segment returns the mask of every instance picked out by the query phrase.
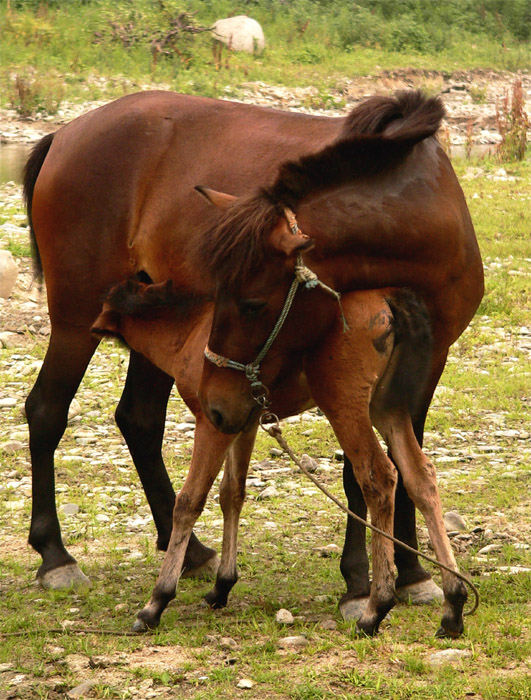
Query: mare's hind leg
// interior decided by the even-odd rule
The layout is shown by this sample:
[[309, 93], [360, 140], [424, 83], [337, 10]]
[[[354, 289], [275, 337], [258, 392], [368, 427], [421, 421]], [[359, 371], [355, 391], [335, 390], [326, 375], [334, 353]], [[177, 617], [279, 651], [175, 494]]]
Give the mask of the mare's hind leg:
[[29, 543], [42, 557], [42, 563], [37, 574], [38, 581], [46, 588], [62, 588], [77, 584], [87, 584], [88, 580], [78, 567], [74, 558], [67, 552], [62, 541], [55, 499], [54, 452], [66, 428], [69, 406], [98, 343], [85, 332], [71, 326], [58, 328], [54, 327], [44, 362], [35, 384], [26, 401], [26, 414], [29, 426], [31, 460], [32, 464], [32, 514], [29, 538]]
[[[164, 464], [162, 456], [162, 445], [168, 399], [174, 382], [173, 378], [158, 368], [142, 355], [131, 350], [127, 377], [123, 392], [115, 414], [116, 421], [126, 441], [150, 506], [158, 533], [157, 544], [159, 549], [166, 551], [171, 534], [175, 493]], [[188, 575], [212, 574], [217, 568], [219, 560], [215, 551], [201, 543], [196, 536], [192, 533], [183, 565]]]
[[155, 628], [159, 623], [161, 614], [176, 594], [176, 588], [181, 575], [186, 550], [193, 527], [203, 508], [213, 482], [220, 470], [227, 451], [234, 439], [233, 435], [228, 435], [218, 432], [203, 414], [198, 414], [191, 465], [183, 487], [177, 495], [174, 508], [172, 533], [159, 575], [149, 602], [139, 613], [133, 627], [134, 631], [143, 631], [148, 628]]
[[[415, 437], [409, 417], [405, 411], [397, 410], [385, 415], [378, 415], [376, 425], [387, 443], [391, 446], [408, 492], [425, 519], [433, 546], [438, 560], [457, 572], [457, 566], [444, 524], [440, 499], [436, 479], [435, 468], [421, 450]], [[443, 569], [442, 574], [445, 603], [441, 625], [437, 636], [454, 637], [460, 636], [464, 630], [462, 612], [467, 596], [465, 584], [449, 572]]]
[[250, 459], [256, 437], [257, 425], [254, 425], [251, 429], [240, 434], [232, 445], [226, 460], [223, 478], [220, 487], [220, 502], [224, 519], [223, 542], [221, 559], [214, 588], [205, 597], [206, 602], [213, 608], [226, 607], [229, 593], [238, 579], [237, 562], [237, 537], [240, 514], [245, 498], [246, 478]]

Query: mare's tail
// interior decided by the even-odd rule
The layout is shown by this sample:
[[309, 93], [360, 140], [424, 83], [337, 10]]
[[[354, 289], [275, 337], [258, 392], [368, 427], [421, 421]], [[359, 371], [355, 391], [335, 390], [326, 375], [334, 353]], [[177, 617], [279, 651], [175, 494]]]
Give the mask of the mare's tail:
[[54, 133], [45, 136], [38, 142], [32, 150], [24, 169], [23, 176], [23, 194], [28, 217], [30, 232], [30, 240], [34, 264], [34, 272], [35, 278], [42, 283], [43, 273], [43, 269], [32, 220], [32, 203], [34, 190], [36, 181], [54, 138]]

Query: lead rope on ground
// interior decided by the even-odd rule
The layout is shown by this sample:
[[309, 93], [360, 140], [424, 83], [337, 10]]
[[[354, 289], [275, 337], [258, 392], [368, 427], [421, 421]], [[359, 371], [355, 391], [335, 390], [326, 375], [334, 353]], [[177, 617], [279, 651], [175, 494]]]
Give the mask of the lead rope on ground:
[[[449, 572], [464, 582], [471, 590], [475, 597], [473, 607], [462, 615], [472, 615], [478, 608], [480, 599], [478, 590], [471, 580], [459, 572], [454, 570], [435, 559], [417, 550], [373, 525], [353, 512], [321, 483], [302, 463], [291, 449], [283, 436], [279, 423], [278, 417], [269, 412], [262, 415], [260, 419], [260, 425], [265, 432], [275, 439], [282, 449], [308, 478], [330, 499], [349, 516], [378, 534], [383, 536], [402, 548]], [[273, 421], [272, 425], [266, 427], [266, 423], [269, 423]]]

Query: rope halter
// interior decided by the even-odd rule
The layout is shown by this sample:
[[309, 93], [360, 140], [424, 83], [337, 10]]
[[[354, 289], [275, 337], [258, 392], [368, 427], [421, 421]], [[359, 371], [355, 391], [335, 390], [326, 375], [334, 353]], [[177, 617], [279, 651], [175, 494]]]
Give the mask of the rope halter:
[[[312, 289], [318, 286], [335, 298], [339, 303], [344, 332], [349, 329], [341, 305], [341, 294], [319, 280], [316, 274], [305, 266], [300, 253], [297, 258], [294, 270], [294, 278], [289, 290], [281, 312], [267, 340], [254, 361], [244, 364], [227, 358], [212, 351], [207, 345], [204, 351], [205, 358], [218, 367], [232, 369], [244, 372], [251, 385], [251, 392], [254, 399], [263, 410], [267, 410], [270, 404], [268, 388], [261, 382], [259, 376], [261, 363], [265, 357], [279, 333], [287, 317], [293, 303], [297, 288], [301, 285], [308, 289]], [[298, 226], [294, 213], [290, 209], [285, 208], [285, 214], [288, 224], [293, 235], [303, 235]]]

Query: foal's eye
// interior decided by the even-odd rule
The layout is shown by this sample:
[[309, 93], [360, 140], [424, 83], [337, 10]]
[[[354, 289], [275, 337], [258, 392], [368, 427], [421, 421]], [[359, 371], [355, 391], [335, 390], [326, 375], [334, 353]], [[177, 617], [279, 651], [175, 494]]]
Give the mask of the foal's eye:
[[250, 299], [248, 300], [239, 300], [238, 305], [240, 314], [247, 316], [251, 316], [258, 315], [265, 307], [267, 303], [266, 301]]

